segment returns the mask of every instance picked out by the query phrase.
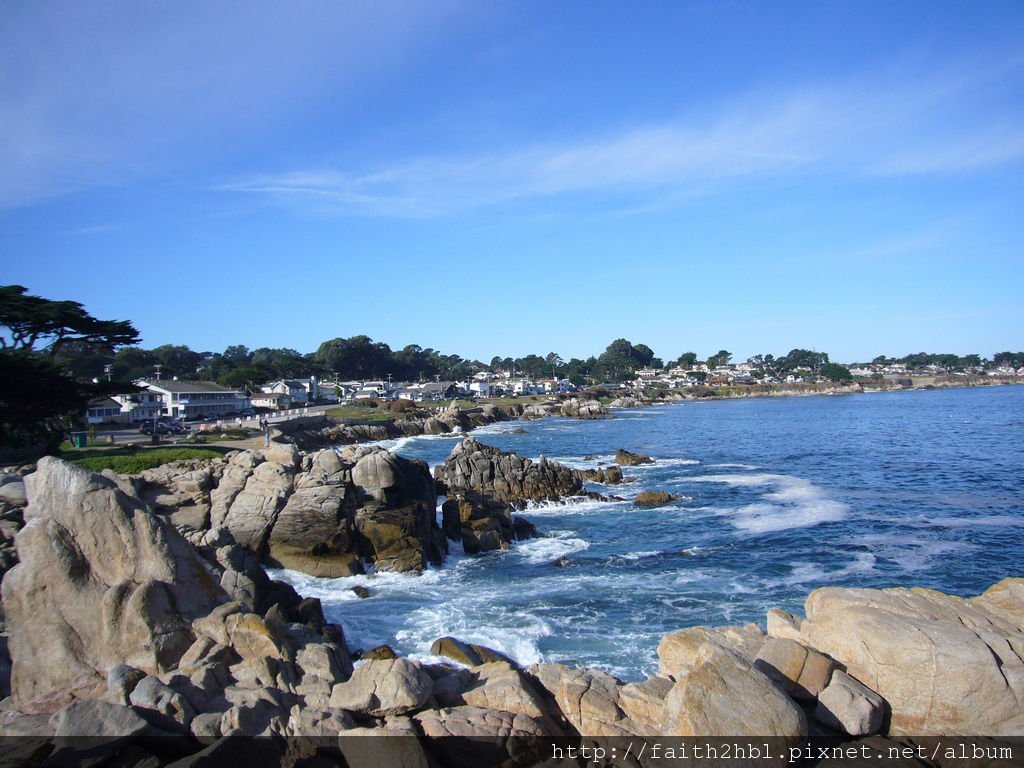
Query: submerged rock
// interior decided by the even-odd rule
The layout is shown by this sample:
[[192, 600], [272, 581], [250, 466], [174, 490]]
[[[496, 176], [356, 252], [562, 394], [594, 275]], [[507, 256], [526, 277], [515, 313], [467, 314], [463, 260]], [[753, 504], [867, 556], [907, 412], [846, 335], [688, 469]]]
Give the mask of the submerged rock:
[[639, 507], [655, 507], [664, 505], [681, 498], [678, 494], [673, 494], [661, 491], [647, 491], [639, 493], [632, 502]]
[[485, 646], [464, 642], [451, 636], [436, 639], [429, 650], [432, 655], [446, 657], [471, 667], [493, 662], [512, 662], [510, 658], [499, 652]]

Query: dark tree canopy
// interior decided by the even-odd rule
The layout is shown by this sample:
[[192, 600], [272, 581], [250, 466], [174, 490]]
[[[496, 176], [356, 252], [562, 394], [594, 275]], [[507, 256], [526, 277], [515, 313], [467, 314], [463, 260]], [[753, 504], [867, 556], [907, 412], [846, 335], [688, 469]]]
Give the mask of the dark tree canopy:
[[24, 286], [0, 286], [0, 377], [0, 445], [6, 455], [17, 456], [23, 452], [39, 452], [56, 448], [66, 427], [84, 410], [90, 398], [109, 391], [106, 383], [95, 384], [75, 378], [61, 359], [77, 352], [77, 359], [89, 361], [94, 366], [118, 347], [137, 342], [140, 335], [129, 322], [100, 320], [90, 315], [80, 303], [69, 301], [54, 301], [27, 294]]
[[0, 337], [0, 348], [10, 351], [32, 351], [44, 349], [54, 358], [65, 343], [76, 341], [103, 346], [111, 350], [117, 347], [136, 343], [140, 337], [137, 331], [128, 321], [109, 321], [99, 320], [88, 314], [80, 303], [71, 301], [54, 301], [27, 294], [25, 287], [17, 285], [0, 286], [0, 326], [6, 330]]
[[851, 382], [853, 378], [849, 368], [843, 365], [835, 363], [826, 363], [821, 368], [821, 375], [830, 380], [836, 383], [846, 383]]

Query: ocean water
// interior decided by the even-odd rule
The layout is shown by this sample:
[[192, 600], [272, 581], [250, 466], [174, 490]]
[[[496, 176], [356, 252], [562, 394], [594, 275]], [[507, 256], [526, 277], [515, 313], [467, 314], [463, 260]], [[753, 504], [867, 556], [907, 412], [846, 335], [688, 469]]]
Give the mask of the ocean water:
[[[609, 421], [544, 420], [492, 425], [472, 433], [481, 441], [534, 458], [543, 455], [578, 468], [611, 462], [617, 447], [648, 454], [657, 460], [653, 465], [623, 469], [635, 483], [591, 489], [623, 500], [538, 505], [524, 512], [545, 535], [502, 552], [466, 557], [456, 543], [446, 565], [419, 576], [381, 574], [330, 580], [277, 571], [303, 594], [321, 597], [328, 618], [344, 625], [351, 646], [367, 648], [387, 642], [401, 652], [426, 660], [432, 640], [447, 634], [494, 647], [525, 663], [545, 660], [596, 666], [627, 680], [641, 678], [657, 669], [656, 645], [665, 632], [688, 626], [762, 622], [771, 606], [800, 612], [807, 593], [820, 586], [923, 586], [963, 595], [976, 594], [1001, 578], [1024, 573], [1024, 387], [985, 388], [684, 403], [616, 413]], [[392, 440], [390, 449], [434, 464], [442, 462], [458, 439], [445, 436]], [[663, 490], [682, 495], [678, 501], [657, 509], [637, 509], [630, 500], [642, 490]], [[369, 587], [373, 596], [360, 600], [349, 589], [358, 583]], [[552, 564], [567, 555], [567, 568]]]

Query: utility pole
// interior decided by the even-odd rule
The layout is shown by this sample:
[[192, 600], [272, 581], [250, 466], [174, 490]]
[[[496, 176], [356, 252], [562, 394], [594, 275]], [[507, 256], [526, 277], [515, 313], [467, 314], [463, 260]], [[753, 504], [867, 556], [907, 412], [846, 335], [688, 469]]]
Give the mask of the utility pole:
[[112, 380], [112, 365], [108, 364], [104, 366], [104, 373], [106, 376], [108, 383]]
[[163, 367], [159, 364], [156, 364], [154, 367], [156, 381], [160, 382], [161, 371], [161, 367]]

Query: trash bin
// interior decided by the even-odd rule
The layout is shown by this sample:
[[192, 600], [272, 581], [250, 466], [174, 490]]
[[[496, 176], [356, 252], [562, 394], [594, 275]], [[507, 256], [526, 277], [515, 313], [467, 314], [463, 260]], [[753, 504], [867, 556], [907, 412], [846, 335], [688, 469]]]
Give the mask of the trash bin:
[[85, 448], [88, 444], [88, 433], [84, 432], [73, 432], [71, 435], [71, 441], [73, 446], [77, 448]]

